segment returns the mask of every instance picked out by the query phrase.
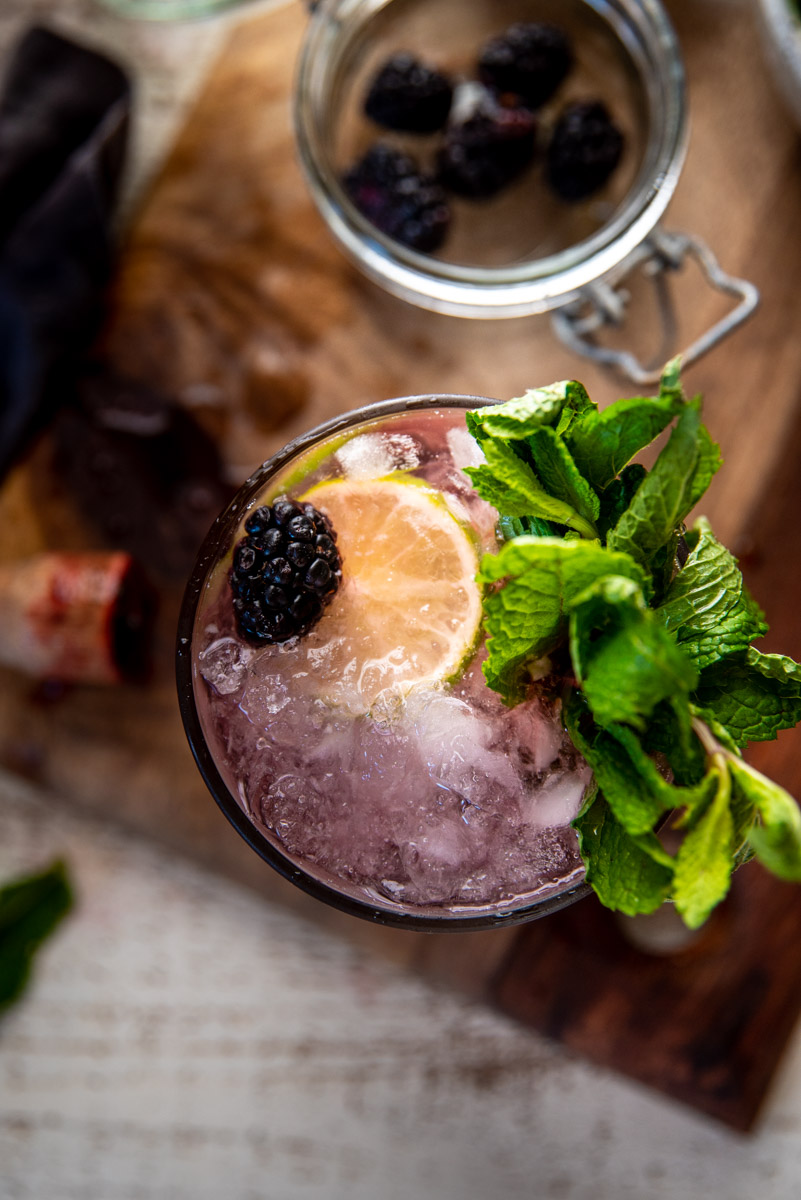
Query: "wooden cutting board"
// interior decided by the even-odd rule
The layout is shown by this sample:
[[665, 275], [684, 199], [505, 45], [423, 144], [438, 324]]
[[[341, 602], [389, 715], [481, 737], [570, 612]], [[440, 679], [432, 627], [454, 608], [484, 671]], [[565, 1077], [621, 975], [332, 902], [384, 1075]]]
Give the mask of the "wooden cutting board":
[[[506, 397], [553, 379], [578, 376], [602, 404], [631, 389], [568, 353], [554, 338], [547, 317], [493, 322], [440, 317], [413, 309], [366, 282], [341, 257], [307, 196], [293, 149], [289, 104], [294, 64], [306, 17], [293, 3], [236, 27], [126, 238], [101, 352], [113, 368], [178, 398], [217, 440], [234, 483], [288, 439], [334, 413], [388, 396], [441, 390]], [[305, 912], [309, 918], [446, 984], [487, 1000], [595, 1059], [639, 1078], [742, 1129], [752, 1124], [801, 1002], [801, 956], [791, 950], [801, 934], [800, 896], [748, 868], [724, 917], [703, 935], [713, 941], [658, 956], [635, 948], [631, 933], [590, 901], [522, 932], [425, 936], [375, 928], [317, 905], [267, 870], [229, 827], [205, 792], [185, 744], [174, 697], [172, 648], [180, 589], [164, 582], [157, 633], [155, 676], [147, 686], [74, 690], [55, 701], [24, 679], [4, 672], [0, 694], [0, 759], [75, 803]], [[800, 452], [801, 340], [796, 336], [795, 291], [801, 272], [801, 167], [797, 134], [758, 67], [749, 7], [677, 0], [669, 6], [684, 46], [693, 119], [690, 154], [666, 224], [707, 238], [729, 271], [754, 280], [763, 293], [762, 309], [746, 328], [687, 373], [688, 387], [706, 393], [706, 421], [723, 448], [726, 464], [703, 505], [721, 538], [745, 552], [752, 585], [782, 639], [776, 646], [801, 657], [801, 635], [794, 613], [801, 597], [801, 494], [793, 468]], [[98, 536], [52, 471], [46, 442], [12, 474], [0, 495], [3, 557], [10, 560], [38, 548], [95, 546]], [[720, 314], [721, 304], [690, 271], [679, 283], [682, 334], [688, 341]], [[793, 733], [759, 752], [759, 763], [801, 793], [801, 742]], [[636, 336], [646, 337], [647, 315], [634, 311]]]

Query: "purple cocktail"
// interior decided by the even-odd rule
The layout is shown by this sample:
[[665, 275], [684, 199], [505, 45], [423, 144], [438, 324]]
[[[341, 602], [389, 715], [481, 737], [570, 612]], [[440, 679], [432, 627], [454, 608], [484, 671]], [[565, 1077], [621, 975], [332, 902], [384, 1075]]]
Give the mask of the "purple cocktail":
[[[389, 401], [338, 419], [286, 448], [246, 483], [209, 535], [189, 586], [182, 616], [178, 669], [182, 710], [193, 751], [216, 800], [251, 844], [278, 870], [311, 893], [357, 915], [415, 928], [476, 928], [541, 915], [584, 893], [584, 870], [570, 822], [577, 815], [591, 774], [562, 727], [559, 674], [547, 659], [536, 665], [530, 698], [510, 710], [484, 682], [480, 590], [475, 578], [481, 554], [495, 549], [496, 512], [477, 496], [462, 468], [480, 463], [481, 453], [465, 427], [465, 411], [483, 402], [474, 398], [443, 396]], [[269, 572], [298, 546], [288, 531], [293, 510], [299, 537], [307, 512], [318, 512], [335, 533], [342, 578], [309, 623], [279, 631], [295, 583], [275, 584]], [[257, 605], [270, 629], [250, 635], [237, 585], [242, 566], [269, 579]], [[314, 550], [297, 554], [304, 570], [313, 572]], [[297, 502], [294, 510], [273, 507], [280, 496]], [[276, 530], [262, 546], [264, 523]]]

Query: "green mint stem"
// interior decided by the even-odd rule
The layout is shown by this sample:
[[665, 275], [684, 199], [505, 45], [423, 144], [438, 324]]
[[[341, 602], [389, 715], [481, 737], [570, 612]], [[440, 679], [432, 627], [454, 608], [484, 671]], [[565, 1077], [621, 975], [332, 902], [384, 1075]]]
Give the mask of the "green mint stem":
[[721, 765], [725, 762], [727, 757], [734, 757], [731, 752], [726, 750], [716, 738], [707, 724], [697, 716], [693, 716], [691, 721], [692, 727], [707, 754], [709, 760], [717, 765]]

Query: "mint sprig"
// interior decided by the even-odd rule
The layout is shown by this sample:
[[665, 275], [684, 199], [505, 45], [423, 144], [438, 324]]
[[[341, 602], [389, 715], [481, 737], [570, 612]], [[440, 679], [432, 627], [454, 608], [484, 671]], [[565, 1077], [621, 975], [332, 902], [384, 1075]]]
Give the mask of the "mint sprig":
[[[482, 559], [479, 578], [485, 586], [486, 680], [511, 706], [526, 697], [543, 656], [566, 651], [573, 669], [563, 697], [565, 723], [575, 746], [593, 769], [594, 781], [575, 824], [588, 879], [604, 904], [626, 913], [648, 913], [670, 898], [690, 927], [698, 927], [727, 893], [733, 868], [754, 855], [780, 878], [801, 881], [801, 811], [790, 795], [742, 761], [741, 750], [751, 740], [765, 740], [801, 719], [801, 667], [785, 656], [759, 653], [750, 643], [768, 632], [763, 613], [746, 589], [735, 558], [718, 542], [704, 517], [687, 530], [685, 522], [720, 466], [720, 452], [701, 421], [701, 399], [683, 397], [677, 359], [666, 367], [657, 396], [622, 399], [600, 411], [578, 382], [561, 382], [467, 414], [468, 427], [484, 452], [485, 464], [468, 470], [476, 491], [499, 511], [500, 550]], [[632, 459], [666, 431], [666, 440], [650, 471]]]

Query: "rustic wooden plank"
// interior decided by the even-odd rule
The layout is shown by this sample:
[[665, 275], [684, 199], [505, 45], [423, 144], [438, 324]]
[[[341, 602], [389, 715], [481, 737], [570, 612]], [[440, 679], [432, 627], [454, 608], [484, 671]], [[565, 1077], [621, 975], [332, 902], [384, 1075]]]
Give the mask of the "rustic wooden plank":
[[729, 897], [687, 948], [668, 954], [648, 953], [632, 943], [626, 920], [604, 909], [593, 897], [523, 930], [496, 978], [494, 997], [499, 1008], [590, 1060], [615, 1069], [743, 1131], [751, 1128], [801, 1008], [801, 959], [787, 951], [801, 939], [801, 895], [796, 887], [776, 881], [754, 864], [741, 870]]

